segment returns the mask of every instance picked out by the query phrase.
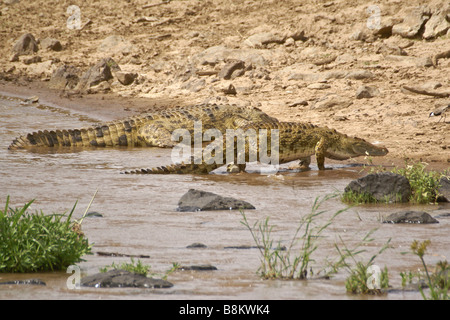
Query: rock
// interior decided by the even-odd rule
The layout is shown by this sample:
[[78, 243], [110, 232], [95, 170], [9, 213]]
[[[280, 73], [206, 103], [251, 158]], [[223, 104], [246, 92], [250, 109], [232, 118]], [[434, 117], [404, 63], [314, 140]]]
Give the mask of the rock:
[[83, 91], [95, 86], [99, 85], [102, 81], [107, 81], [113, 78], [112, 71], [116, 72], [121, 70], [120, 68], [114, 60], [110, 58], [105, 58], [107, 59], [102, 59], [95, 65], [86, 71], [81, 77], [79, 82], [77, 86], [77, 90]]
[[319, 110], [319, 111], [337, 107], [338, 108], [345, 108], [351, 105], [353, 103], [348, 99], [346, 98], [336, 94], [331, 93], [326, 95], [322, 97], [315, 103], [311, 106], [311, 109], [315, 109]]
[[62, 46], [59, 40], [51, 38], [46, 38], [41, 41], [40, 42], [41, 47], [48, 50], [59, 51], [63, 50], [62, 49]]
[[25, 99], [24, 102], [28, 104], [36, 103], [39, 102], [39, 97], [37, 96], [32, 96], [30, 97]]
[[131, 272], [124, 270], [112, 270], [103, 273], [99, 273], [89, 276], [87, 276], [81, 279], [81, 285], [86, 287], [107, 288], [123, 288], [127, 287], [142, 288], [169, 288], [173, 286], [173, 284], [167, 281], [160, 279], [149, 278], [144, 275]]
[[308, 105], [308, 102], [304, 100], [300, 99], [301, 100], [297, 100], [288, 104], [288, 107], [306, 106]]
[[381, 172], [379, 173], [368, 174], [364, 177], [351, 181], [345, 189], [345, 192], [365, 193], [370, 195], [380, 202], [408, 202], [411, 195], [411, 187], [408, 179], [401, 175], [389, 172]]
[[392, 27], [392, 35], [399, 35], [406, 38], [412, 38], [418, 36], [421, 30], [424, 25], [430, 18], [430, 14], [427, 9], [427, 8], [423, 6], [415, 7], [406, 9], [406, 14], [402, 23], [397, 24]]
[[222, 87], [221, 86], [220, 92], [221, 90], [224, 94], [231, 95], [236, 95], [237, 93], [237, 92], [234, 86], [232, 85], [234, 84], [228, 84], [230, 85], [226, 85]]
[[61, 90], [70, 89], [74, 89], [77, 85], [79, 81], [79, 70], [75, 67], [67, 65], [63, 65], [54, 71], [50, 79], [49, 83], [49, 87], [55, 89]]
[[217, 267], [213, 266], [209, 264], [205, 264], [207, 265], [199, 265], [185, 266], [181, 266], [177, 269], [179, 270], [186, 271], [212, 271], [217, 270]]
[[380, 22], [379, 28], [373, 29], [373, 35], [378, 36], [384, 38], [390, 37], [392, 34], [392, 30], [393, 26], [402, 22], [402, 19], [398, 18], [390, 17], [383, 18], [385, 17], [383, 17]]
[[38, 63], [42, 61], [42, 58], [39, 56], [33, 56], [31, 57], [25, 58], [21, 61], [25, 64], [28, 65], [35, 63]]
[[307, 86], [308, 89], [321, 90], [328, 89], [332, 87], [328, 84], [324, 83], [313, 83]]
[[383, 219], [383, 223], [412, 223], [423, 224], [438, 223], [438, 220], [434, 219], [431, 215], [426, 212], [418, 211], [403, 211], [405, 212], [400, 212], [394, 213], [389, 215]]
[[193, 60], [197, 62], [202, 65], [215, 65], [222, 61], [231, 60], [231, 59], [244, 61], [246, 66], [247, 65], [263, 66], [267, 64], [267, 62], [262, 53], [263, 50], [251, 49], [230, 49], [223, 46], [214, 46], [206, 49], [198, 54], [193, 56]]
[[440, 36], [446, 34], [450, 27], [450, 22], [446, 19], [450, 13], [450, 6], [447, 2], [442, 9], [441, 8], [434, 13], [431, 17], [426, 23], [424, 29], [423, 38], [429, 40], [427, 39], [432, 39]]
[[261, 33], [258, 33], [253, 35], [249, 37], [245, 40], [245, 44], [248, 44], [253, 47], [261, 47], [265, 45], [273, 43], [280, 44], [284, 43], [286, 39], [286, 37], [281, 35], [274, 34], [269, 32], [265, 32]]
[[184, 212], [204, 211], [219, 210], [256, 209], [254, 206], [247, 202], [228, 197], [223, 197], [219, 195], [209, 192], [202, 191], [200, 190], [190, 189], [187, 193], [182, 196], [178, 203], [177, 211]]
[[361, 86], [357, 89], [356, 93], [356, 97], [357, 99], [370, 98], [377, 96], [381, 93], [379, 91], [376, 87], [366, 86]]
[[198, 92], [203, 89], [206, 85], [206, 83], [205, 79], [201, 79], [196, 78], [189, 80], [180, 87], [183, 89], [188, 90], [192, 92]]
[[39, 279], [29, 279], [25, 280], [16, 280], [10, 281], [0, 282], [0, 285], [37, 285], [46, 286], [46, 283], [43, 281]]
[[369, 79], [374, 77], [374, 74], [371, 72], [367, 70], [354, 70], [349, 72], [345, 75], [345, 79], [349, 79], [360, 80]]
[[10, 62], [14, 62], [19, 61], [19, 55], [20, 57], [19, 53], [13, 53], [10, 58], [9, 60]]
[[207, 245], [206, 245], [202, 243], [193, 243], [189, 245], [185, 248], [194, 249], [202, 249], [207, 248]]
[[218, 75], [220, 79], [221, 78], [226, 79], [226, 80], [231, 79], [233, 72], [237, 70], [243, 69], [245, 68], [245, 64], [244, 61], [238, 60], [235, 60], [228, 62], [221, 70]]
[[439, 193], [438, 200], [440, 202], [450, 202], [450, 179], [447, 177], [441, 177], [439, 184], [438, 195]]
[[121, 36], [115, 35], [111, 35], [104, 39], [100, 44], [98, 48], [99, 52], [106, 52], [109, 54], [121, 53], [125, 55], [133, 52], [136, 51], [135, 48], [132, 43]]
[[137, 73], [132, 73], [126, 72], [118, 71], [114, 73], [114, 75], [121, 84], [125, 85], [129, 85], [133, 83], [133, 82], [137, 77], [138, 76]]
[[29, 55], [34, 53], [38, 51], [38, 46], [36, 41], [33, 35], [29, 33], [22, 35], [15, 44], [13, 48], [13, 53], [17, 53], [19, 55]]

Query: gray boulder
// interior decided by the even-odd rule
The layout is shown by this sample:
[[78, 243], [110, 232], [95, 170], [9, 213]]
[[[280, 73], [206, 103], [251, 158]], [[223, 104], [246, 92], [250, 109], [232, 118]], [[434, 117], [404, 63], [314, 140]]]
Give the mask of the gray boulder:
[[49, 50], [57, 51], [61, 51], [63, 49], [61, 44], [59, 40], [51, 38], [46, 38], [42, 40], [41, 40], [40, 44], [42, 48]]
[[424, 6], [417, 7], [412, 7], [405, 10], [406, 11], [403, 22], [395, 25], [392, 28], [392, 35], [399, 35], [406, 38], [413, 38], [419, 35], [422, 30], [425, 23], [429, 20], [431, 15], [428, 9]]
[[427, 212], [417, 211], [406, 211], [402, 212], [399, 212], [391, 214], [383, 219], [383, 223], [412, 223], [423, 224], [438, 223], [438, 221], [429, 214]]
[[439, 186], [438, 193], [439, 194], [438, 201], [441, 202], [450, 202], [450, 179], [446, 177], [442, 177], [439, 182], [440, 188]]
[[169, 288], [173, 286], [173, 284], [167, 281], [160, 279], [149, 278], [144, 275], [131, 272], [124, 270], [112, 270], [102, 273], [98, 273], [90, 276], [84, 277], [81, 281], [81, 285], [86, 287], [107, 288], [122, 288], [126, 287], [141, 288]]
[[77, 89], [81, 91], [86, 90], [90, 88], [99, 84], [104, 81], [107, 81], [113, 78], [112, 71], [120, 71], [120, 67], [118, 65], [114, 60], [110, 58], [105, 58], [107, 59], [102, 59], [96, 64], [89, 69], [82, 75], [78, 84]]
[[178, 203], [177, 211], [184, 212], [204, 211], [219, 210], [225, 210], [248, 209], [255, 209], [255, 207], [249, 203], [244, 201], [239, 200], [229, 197], [223, 197], [219, 195], [209, 192], [202, 191], [200, 190], [190, 189], [187, 193], [182, 196]]
[[36, 41], [33, 35], [29, 33], [23, 35], [18, 39], [13, 48], [13, 53], [17, 54], [18, 55], [29, 55], [34, 53], [38, 51], [38, 46]]
[[370, 195], [380, 202], [408, 202], [411, 195], [411, 187], [408, 179], [401, 175], [389, 172], [381, 172], [379, 173], [374, 173], [350, 182], [348, 186], [345, 188], [345, 192], [365, 193]]
[[55, 89], [61, 90], [70, 89], [74, 89], [77, 85], [79, 81], [79, 71], [76, 67], [68, 65], [63, 65], [54, 71], [50, 79], [49, 83], [49, 87]]

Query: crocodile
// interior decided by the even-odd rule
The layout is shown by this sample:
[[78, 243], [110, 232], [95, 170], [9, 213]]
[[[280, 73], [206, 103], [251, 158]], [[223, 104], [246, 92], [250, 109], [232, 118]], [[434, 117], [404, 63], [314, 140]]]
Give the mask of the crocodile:
[[[374, 145], [361, 138], [347, 136], [327, 127], [321, 127], [308, 123], [284, 122], [254, 122], [245, 125], [240, 128], [244, 132], [250, 132], [247, 130], [252, 129], [259, 134], [261, 129], [266, 129], [267, 137], [271, 137], [272, 130], [277, 129], [278, 135], [278, 164], [299, 160], [302, 168], [307, 169], [310, 163], [311, 156], [315, 155], [319, 170], [325, 170], [325, 158], [341, 160], [367, 155], [372, 156], [385, 156], [388, 152], [387, 148]], [[222, 139], [219, 143], [223, 143], [222, 155], [223, 157], [222, 161], [216, 161], [212, 163], [204, 160], [196, 163], [192, 157], [190, 162], [183, 162], [154, 168], [133, 170], [122, 172], [126, 174], [206, 174], [226, 164], [229, 166], [228, 171], [232, 170], [233, 166], [240, 171], [245, 170], [245, 163], [237, 163], [238, 156], [245, 151], [245, 162], [248, 162], [252, 150], [259, 149], [255, 141], [246, 135], [245, 138], [245, 149], [239, 152], [237, 143], [233, 143], [234, 163], [226, 163], [226, 150], [227, 146], [226, 139]], [[271, 154], [271, 139], [268, 139], [267, 146], [267, 152]], [[260, 152], [255, 152], [260, 162]]]
[[124, 119], [112, 121], [85, 128], [69, 130], [50, 130], [39, 131], [20, 136], [11, 143], [8, 149], [13, 150], [34, 147], [116, 147], [120, 146], [143, 147], [157, 147], [168, 148], [173, 147], [175, 143], [172, 139], [172, 132], [177, 129], [187, 129], [192, 135], [194, 131], [194, 121], [201, 121], [203, 132], [209, 129], [217, 129], [224, 133], [228, 129], [238, 128], [255, 122], [275, 123], [279, 121], [254, 107], [240, 107], [231, 105], [201, 104], [197, 105], [173, 108], [144, 113]]

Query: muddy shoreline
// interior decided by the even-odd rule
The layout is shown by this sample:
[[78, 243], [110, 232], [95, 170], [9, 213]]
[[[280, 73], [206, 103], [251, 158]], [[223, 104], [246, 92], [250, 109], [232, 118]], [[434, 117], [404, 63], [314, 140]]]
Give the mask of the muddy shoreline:
[[[4, 22], [0, 40], [5, 45], [0, 48], [0, 90], [25, 97], [38, 95], [41, 103], [48, 103], [89, 115], [103, 121], [125, 117], [150, 109], [202, 103], [223, 103], [257, 107], [281, 121], [306, 122], [329, 127], [347, 135], [356, 136], [388, 148], [389, 156], [375, 159], [377, 165], [404, 165], [404, 158], [429, 163], [431, 167], [450, 168], [450, 118], [429, 117], [430, 113], [450, 104], [450, 21], [450, 5], [444, 0], [398, 2], [381, 1], [374, 5], [362, 0], [342, 1], [247, 1], [240, 3], [213, 0], [203, 1], [191, 0], [170, 2], [148, 6], [149, 0], [116, 3], [100, 0], [92, 3], [77, 1], [73, 4], [80, 12], [81, 28], [72, 28], [68, 22], [72, 17], [65, 2], [27, 1], [0, 2], [0, 12]], [[99, 63], [106, 60], [109, 68], [98, 68]], [[95, 71], [97, 79], [90, 78]]]

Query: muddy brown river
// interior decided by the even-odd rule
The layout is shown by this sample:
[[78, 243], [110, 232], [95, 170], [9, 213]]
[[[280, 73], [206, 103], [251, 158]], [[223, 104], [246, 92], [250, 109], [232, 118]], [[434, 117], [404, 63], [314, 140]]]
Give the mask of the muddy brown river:
[[[90, 217], [83, 220], [82, 229], [93, 246], [93, 254], [82, 257], [87, 261], [79, 263], [82, 276], [98, 273], [99, 269], [112, 263], [131, 262], [130, 257], [112, 257], [97, 254], [103, 252], [150, 256], [139, 260], [151, 266], [153, 272], [162, 274], [176, 262], [182, 265], [214, 265], [217, 271], [176, 271], [167, 278], [174, 286], [168, 289], [109, 289], [93, 288], [69, 289], [66, 284], [69, 274], [64, 271], [33, 274], [0, 274], [0, 282], [36, 278], [43, 280], [47, 286], [21, 285], [0, 285], [0, 299], [422, 299], [418, 291], [406, 292], [396, 291], [380, 296], [362, 296], [346, 294], [345, 281], [348, 273], [343, 269], [330, 279], [292, 280], [263, 280], [256, 274], [261, 262], [257, 248], [235, 248], [241, 246], [255, 246], [251, 234], [242, 224], [242, 215], [237, 211], [176, 212], [177, 202], [183, 194], [192, 188], [208, 191], [248, 201], [257, 208], [244, 212], [251, 224], [269, 217], [269, 222], [273, 227], [272, 239], [288, 245], [302, 216], [309, 213], [315, 199], [344, 189], [351, 180], [359, 177], [363, 159], [345, 163], [325, 163], [334, 169], [320, 172], [314, 164], [309, 172], [294, 172], [285, 170], [276, 175], [265, 175], [257, 172], [257, 166], [252, 167], [253, 172], [230, 176], [220, 172], [204, 176], [186, 175], [122, 175], [120, 171], [170, 163], [171, 150], [152, 148], [138, 148], [54, 151], [48, 150], [10, 151], [6, 148], [17, 135], [41, 129], [80, 128], [106, 119], [91, 118], [89, 114], [77, 114], [59, 107], [40, 104], [21, 104], [22, 100], [15, 97], [0, 96], [0, 204], [2, 208], [9, 194], [12, 206], [20, 206], [35, 198], [32, 209], [48, 213], [69, 211], [78, 200], [75, 219], [82, 216], [96, 190], [99, 190], [90, 210], [100, 213], [103, 217]], [[356, 258], [365, 261], [391, 238], [392, 247], [376, 258], [375, 265], [388, 268], [391, 287], [400, 287], [401, 281], [400, 272], [421, 269], [418, 257], [407, 253], [413, 240], [432, 240], [425, 259], [429, 265], [450, 257], [449, 233], [450, 229], [450, 218], [439, 218], [439, 224], [421, 225], [403, 225], [381, 224], [381, 217], [393, 212], [409, 209], [426, 211], [435, 216], [450, 211], [449, 204], [419, 206], [403, 205], [375, 205], [354, 207], [341, 214], [325, 232], [313, 257], [312, 270], [316, 273], [338, 256], [334, 246], [342, 238], [348, 247], [355, 246], [371, 229], [378, 228], [373, 235], [374, 240], [364, 247], [368, 251]], [[336, 197], [328, 201], [320, 208], [327, 211], [316, 223], [324, 223], [334, 212], [345, 207]], [[186, 248], [193, 243], [203, 243], [207, 248]]]

